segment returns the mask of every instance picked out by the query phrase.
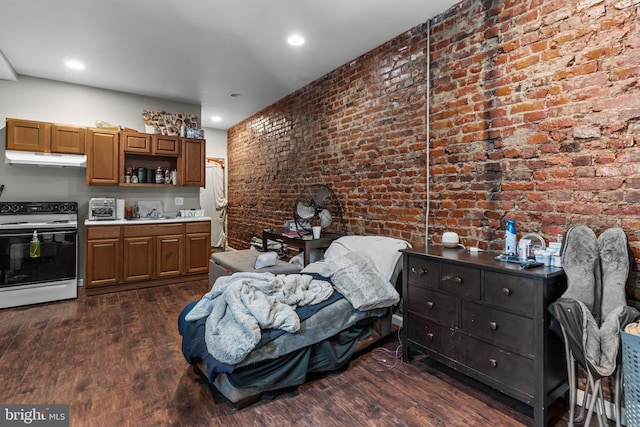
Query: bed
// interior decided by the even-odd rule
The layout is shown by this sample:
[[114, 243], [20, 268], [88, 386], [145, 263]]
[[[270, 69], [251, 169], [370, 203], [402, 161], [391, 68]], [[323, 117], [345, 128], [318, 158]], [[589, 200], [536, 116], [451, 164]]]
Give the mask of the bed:
[[199, 300], [189, 303], [179, 315], [178, 326], [182, 339], [182, 351], [186, 360], [211, 388], [217, 390], [236, 408], [243, 408], [264, 398], [271, 398], [281, 390], [291, 389], [306, 382], [309, 374], [333, 371], [345, 366], [353, 354], [390, 334], [392, 330], [392, 309], [399, 302], [398, 285], [401, 281], [401, 250], [411, 246], [405, 241], [381, 236], [344, 236], [332, 242], [323, 259], [308, 265], [298, 274], [276, 275], [269, 273], [240, 272], [218, 278], [209, 292]]

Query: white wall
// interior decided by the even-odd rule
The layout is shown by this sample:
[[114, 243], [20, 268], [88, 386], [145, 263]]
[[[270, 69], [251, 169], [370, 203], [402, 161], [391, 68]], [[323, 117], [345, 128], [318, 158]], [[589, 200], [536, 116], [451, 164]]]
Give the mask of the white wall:
[[227, 162], [227, 131], [223, 130], [208, 128], [204, 128], [205, 133], [206, 145], [206, 157], [220, 158], [225, 160], [225, 165]]
[[[85, 169], [5, 165], [6, 117], [92, 127], [99, 120], [144, 132], [144, 126], [141, 114], [143, 109], [190, 113], [200, 118], [201, 110], [200, 105], [183, 103], [136, 95], [28, 77], [19, 76], [18, 81], [0, 81], [0, 179], [0, 183], [5, 185], [0, 201], [76, 201], [79, 205], [79, 223], [83, 223], [86, 218], [89, 198], [94, 197], [113, 197], [123, 199], [130, 205], [136, 200], [163, 200], [165, 211], [172, 212], [180, 209], [199, 208], [200, 188], [164, 186], [159, 188], [144, 188], [109, 186], [87, 186], [85, 179]], [[211, 135], [214, 142], [207, 141], [207, 151], [221, 152], [222, 136], [219, 132], [224, 133], [224, 155], [226, 159], [226, 131], [210, 131], [207, 136]], [[84, 278], [84, 228], [81, 224], [79, 228], [80, 256], [80, 278]], [[179, 207], [174, 206], [174, 196], [184, 197], [184, 205]]]

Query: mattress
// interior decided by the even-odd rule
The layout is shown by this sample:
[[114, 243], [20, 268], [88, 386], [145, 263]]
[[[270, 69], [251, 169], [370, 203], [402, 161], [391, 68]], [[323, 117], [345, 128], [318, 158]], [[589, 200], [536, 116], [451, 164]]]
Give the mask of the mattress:
[[212, 253], [210, 263], [210, 285], [213, 285], [218, 277], [228, 275], [237, 272], [270, 272], [274, 274], [295, 274], [301, 271], [300, 267], [294, 264], [279, 260], [276, 261], [276, 265], [257, 269], [254, 268], [256, 258], [261, 252], [250, 249], [245, 250], [231, 251]]

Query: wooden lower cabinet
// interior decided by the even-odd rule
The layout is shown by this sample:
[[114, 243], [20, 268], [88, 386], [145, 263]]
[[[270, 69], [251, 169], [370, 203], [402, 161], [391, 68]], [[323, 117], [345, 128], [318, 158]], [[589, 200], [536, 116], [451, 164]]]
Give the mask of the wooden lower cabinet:
[[549, 267], [521, 270], [519, 264], [498, 263], [489, 253], [471, 254], [463, 250], [431, 247], [403, 250], [403, 294], [405, 310], [403, 317], [402, 339], [404, 360], [410, 361], [412, 351], [422, 352], [437, 361], [488, 385], [533, 407], [535, 426], [546, 426], [549, 405], [568, 389], [562, 340], [549, 329], [550, 315], [546, 308], [566, 290], [566, 276], [561, 268]]
[[154, 252], [154, 237], [148, 237], [125, 237], [123, 240], [123, 246], [124, 250], [123, 263], [124, 268], [123, 273], [123, 281], [128, 282], [154, 279], [154, 260], [153, 256]]
[[104, 227], [87, 227], [86, 262], [86, 283], [87, 289], [91, 287], [96, 288], [111, 286], [116, 285], [121, 281], [121, 267], [123, 256], [121, 235], [121, 227], [116, 227], [106, 226]]
[[172, 235], [168, 235], [156, 236], [155, 240], [156, 250], [156, 275], [158, 278], [163, 277], [170, 277], [179, 276], [184, 273], [193, 273], [184, 268], [184, 243], [185, 237], [181, 234], [176, 234]]
[[199, 222], [111, 226], [87, 226], [87, 238], [86, 289], [89, 294], [101, 293], [203, 279], [208, 277], [210, 250], [210, 221], [197, 221]]
[[204, 223], [186, 223], [186, 258], [185, 273], [201, 273], [208, 272], [210, 259], [211, 235], [211, 229], [210, 222]]

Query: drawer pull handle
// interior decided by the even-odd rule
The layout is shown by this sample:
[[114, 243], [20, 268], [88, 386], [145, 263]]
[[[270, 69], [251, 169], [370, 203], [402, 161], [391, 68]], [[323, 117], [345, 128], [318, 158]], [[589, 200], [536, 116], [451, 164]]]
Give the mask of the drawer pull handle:
[[428, 340], [433, 341], [434, 338], [434, 334], [432, 333], [428, 333], [427, 336]]
[[460, 277], [456, 277], [454, 280], [457, 285], [461, 285], [463, 283], [463, 279]]
[[496, 322], [490, 322], [490, 324], [489, 324], [491, 329], [495, 331], [496, 330], [498, 329], [498, 326]]
[[505, 288], [502, 289], [502, 292], [504, 296], [508, 296], [512, 294], [511, 293], [510, 289], [505, 287]]
[[497, 366], [497, 360], [495, 359], [489, 359], [489, 363], [492, 368], [496, 368]]
[[414, 267], [412, 267], [411, 272], [419, 275], [423, 275], [427, 273], [427, 270], [425, 269], [417, 269]]
[[434, 307], [434, 303], [432, 301], [428, 301], [426, 304], [427, 308], [432, 309]]

